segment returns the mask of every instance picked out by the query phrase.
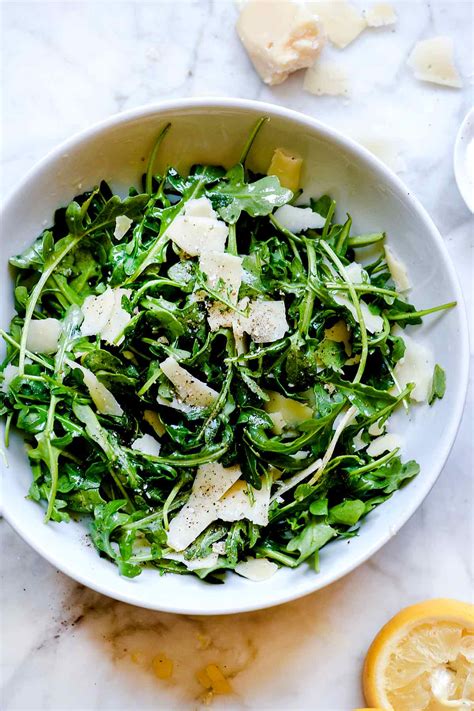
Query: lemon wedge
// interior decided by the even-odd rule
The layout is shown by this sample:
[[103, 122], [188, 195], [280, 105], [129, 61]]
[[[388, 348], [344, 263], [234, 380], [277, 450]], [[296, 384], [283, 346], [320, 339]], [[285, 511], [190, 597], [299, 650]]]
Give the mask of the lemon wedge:
[[391, 619], [376, 636], [367, 654], [363, 674], [363, 685], [366, 702], [370, 706], [383, 708], [387, 711], [421, 711], [474, 710], [474, 605], [449, 599], [434, 599], [405, 608]]

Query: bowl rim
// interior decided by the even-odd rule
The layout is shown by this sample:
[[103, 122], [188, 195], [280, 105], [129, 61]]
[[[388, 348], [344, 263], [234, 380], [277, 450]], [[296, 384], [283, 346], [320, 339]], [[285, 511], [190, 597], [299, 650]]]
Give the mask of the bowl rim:
[[74, 134], [54, 147], [28, 170], [24, 176], [8, 193], [1, 207], [0, 220], [16, 196], [33, 177], [64, 154], [99, 133], [130, 121], [169, 111], [184, 112], [190, 109], [241, 109], [295, 122], [343, 147], [381, 174], [384, 180], [403, 194], [411, 209], [418, 215], [437, 244], [456, 299], [460, 330], [459, 334], [458, 393], [449, 421], [445, 443], [439, 454], [438, 462], [430, 477], [423, 482], [399, 517], [396, 525], [347, 563], [339, 567], [321, 583], [318, 575], [310, 578], [295, 591], [287, 586], [280, 594], [273, 594], [270, 600], [239, 604], [238, 600], [217, 610], [197, 608], [191, 603], [186, 605], [164, 602], [155, 603], [151, 598], [148, 602], [137, 599], [132, 585], [129, 594], [117, 592], [110, 586], [97, 582], [86, 573], [76, 570], [61, 554], [53, 550], [46, 550], [36, 540], [32, 531], [19, 520], [9, 515], [8, 508], [4, 506], [3, 516], [15, 531], [39, 554], [51, 564], [74, 580], [100, 593], [125, 603], [148, 609], [178, 614], [209, 615], [235, 614], [273, 607], [305, 596], [331, 584], [348, 574], [367, 560], [385, 545], [411, 517], [423, 502], [442, 472], [455, 441], [462, 417], [468, 389], [469, 365], [468, 323], [464, 299], [457, 274], [441, 234], [426, 210], [401, 179], [377, 157], [353, 139], [323, 122], [297, 111], [268, 102], [246, 99], [223, 97], [195, 97], [160, 101], [147, 104], [119, 113], [114, 114]]

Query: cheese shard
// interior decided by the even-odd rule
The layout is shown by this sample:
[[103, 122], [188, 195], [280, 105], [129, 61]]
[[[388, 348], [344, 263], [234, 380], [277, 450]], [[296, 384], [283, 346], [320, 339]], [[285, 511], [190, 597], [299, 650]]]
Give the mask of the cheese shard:
[[5, 393], [8, 393], [9, 387], [11, 383], [17, 376], [19, 372], [18, 366], [12, 365], [10, 362], [4, 369], [2, 373], [3, 377], [3, 380], [0, 387], [0, 390]]
[[303, 85], [304, 90], [317, 96], [321, 96], [325, 95], [334, 96], [349, 95], [349, 89], [348, 78], [345, 70], [335, 62], [324, 61], [326, 62], [318, 62], [307, 70], [305, 74]]
[[446, 36], [439, 36], [433, 38], [421, 41], [416, 44], [409, 57], [407, 63], [413, 70], [416, 78], [422, 81], [430, 82], [455, 88], [462, 88], [462, 81], [454, 63], [454, 55], [453, 42], [451, 38]]
[[344, 0], [331, 0], [329, 1], [316, 2], [314, 1], [309, 3], [310, 8], [319, 18], [322, 22], [324, 30], [332, 44], [341, 49], [353, 42], [366, 27], [366, 21], [356, 7]]
[[264, 343], [273, 342], [283, 338], [289, 327], [286, 317], [285, 305], [284, 301], [256, 301], [251, 303], [249, 318], [243, 319], [242, 330], [250, 335], [250, 336], [255, 343]]
[[305, 421], [313, 417], [313, 410], [307, 405], [303, 403], [284, 396], [277, 392], [266, 390], [266, 394], [269, 396], [269, 400], [264, 404], [264, 409], [270, 416], [274, 424], [273, 431], [277, 434], [281, 434], [284, 427], [295, 427]]
[[124, 338], [123, 332], [131, 319], [131, 314], [122, 307], [122, 296], [130, 297], [131, 289], [114, 288], [114, 304], [111, 315], [105, 327], [101, 332], [101, 336], [109, 345], [119, 345], [123, 342]]
[[361, 264], [357, 262], [352, 262], [344, 268], [347, 276], [352, 284], [360, 284], [364, 282], [364, 271]]
[[324, 330], [324, 337], [328, 340], [344, 344], [345, 351], [347, 356], [350, 356], [352, 352], [352, 347], [350, 339], [351, 335], [348, 327], [344, 320], [340, 319], [334, 325]]
[[66, 358], [66, 362], [72, 369], [77, 368], [83, 373], [83, 377], [84, 383], [89, 391], [90, 396], [98, 411], [102, 414], [119, 417], [123, 415], [123, 410], [113, 394], [101, 383], [93, 372], [79, 364]]
[[114, 236], [119, 241], [123, 238], [129, 229], [132, 224], [132, 220], [128, 217], [124, 215], [119, 215], [116, 219], [115, 223]]
[[397, 20], [397, 15], [393, 6], [388, 3], [380, 2], [382, 3], [375, 3], [372, 7], [365, 11], [365, 17], [368, 27], [378, 28], [395, 24]]
[[228, 233], [228, 228], [225, 222], [219, 219], [207, 197], [188, 201], [185, 205], [183, 213], [178, 215], [171, 223], [165, 233], [180, 249], [190, 256], [198, 256], [206, 252], [224, 252]]
[[396, 257], [391, 248], [386, 245], [384, 247], [386, 261], [392, 278], [398, 290], [402, 291], [406, 291], [410, 289], [410, 284], [406, 267], [401, 260]]
[[241, 285], [243, 272], [242, 267], [242, 258], [223, 252], [206, 252], [200, 255], [199, 266], [202, 272], [206, 274], [209, 286], [215, 291], [221, 294], [229, 301], [233, 303], [237, 302], [239, 290]]
[[61, 332], [61, 322], [54, 318], [48, 318], [44, 319], [34, 319], [29, 322], [26, 344], [26, 349], [35, 353], [52, 354], [58, 350], [59, 344], [59, 339]]
[[425, 402], [428, 398], [431, 386], [434, 363], [433, 357], [431, 351], [424, 345], [416, 342], [413, 338], [404, 333], [402, 335], [406, 347], [404, 357], [396, 363], [394, 370], [395, 377], [399, 385], [403, 389], [409, 383], [415, 383], [416, 386], [410, 395], [411, 399], [418, 402]]
[[273, 175], [278, 177], [281, 186], [289, 189], [294, 193], [298, 191], [300, 184], [301, 171], [303, 163], [303, 159], [288, 152], [281, 148], [277, 148], [274, 152], [269, 167], [267, 171], [267, 175]]
[[259, 582], [264, 581], [272, 577], [278, 569], [277, 564], [265, 558], [249, 558], [236, 564], [235, 572], [244, 577], [255, 582]]
[[255, 524], [264, 526], [268, 524], [268, 511], [270, 500], [270, 483], [263, 482], [260, 490], [255, 489], [242, 480], [240, 478], [223, 496], [219, 501], [217, 508], [217, 518], [224, 521], [231, 522], [244, 519], [251, 521]]
[[118, 345], [124, 340], [124, 335], [120, 336], [131, 319], [131, 314], [126, 311], [122, 306], [122, 296], [130, 297], [131, 289], [116, 288], [114, 289], [108, 287], [103, 293], [97, 296], [90, 295], [85, 298], [81, 308], [84, 317], [81, 327], [81, 335], [86, 336], [100, 335], [100, 337], [108, 343]]
[[200, 533], [206, 529], [209, 524], [217, 518], [217, 511], [218, 501], [226, 492], [241, 476], [241, 470], [237, 465], [226, 468], [217, 462], [199, 465], [193, 485], [191, 494], [187, 502], [172, 520], [169, 527], [168, 536], [168, 545], [176, 551], [181, 551], [191, 544]]
[[199, 570], [214, 567], [218, 562], [218, 554], [213, 552], [207, 556], [200, 558], [186, 559], [183, 553], [166, 553], [163, 558], [183, 563], [188, 570]]
[[158, 413], [152, 410], [146, 409], [143, 414], [143, 418], [152, 428], [158, 436], [162, 436], [167, 431], [162, 423]]
[[367, 454], [375, 458], [383, 454], [384, 453], [400, 447], [401, 443], [399, 435], [387, 433], [378, 437], [371, 442], [367, 448]]
[[273, 214], [276, 220], [286, 229], [295, 234], [299, 234], [308, 229], [316, 229], [324, 227], [325, 219], [320, 215], [309, 208], [296, 207], [291, 205], [284, 205], [276, 210]]
[[158, 457], [160, 453], [161, 445], [155, 438], [148, 434], [145, 434], [138, 438], [132, 443], [131, 448], [132, 449], [148, 455]]
[[317, 18], [301, 3], [295, 3], [288, 0], [249, 0], [242, 8], [237, 24], [237, 32], [255, 68], [265, 83], [271, 85], [279, 84], [286, 80], [290, 73], [309, 66], [314, 62], [323, 44], [323, 38]]
[[[382, 331], [384, 324], [383, 319], [380, 315], [374, 314], [371, 312], [367, 304], [361, 299], [359, 301], [362, 315], [366, 328], [369, 333], [377, 333]], [[355, 321], [358, 323], [358, 317], [356, 309], [352, 301], [347, 297], [335, 292], [331, 292], [332, 297], [336, 303], [346, 308], [352, 315]]]
[[175, 389], [178, 401], [189, 407], [206, 408], [211, 406], [220, 394], [181, 367], [174, 358], [169, 357], [159, 365], [161, 370], [171, 382]]

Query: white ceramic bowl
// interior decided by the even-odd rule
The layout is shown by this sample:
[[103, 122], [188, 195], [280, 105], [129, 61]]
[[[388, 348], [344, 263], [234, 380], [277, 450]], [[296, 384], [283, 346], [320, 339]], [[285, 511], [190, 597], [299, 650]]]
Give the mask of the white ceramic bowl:
[[249, 166], [265, 172], [275, 146], [282, 146], [305, 157], [303, 184], [313, 196], [328, 191], [338, 202], [339, 214], [352, 213], [355, 230], [365, 232], [386, 230], [397, 255], [406, 262], [413, 286], [411, 299], [420, 308], [457, 299], [459, 307], [443, 315], [428, 317], [418, 337], [430, 344], [437, 362], [446, 367], [448, 388], [445, 398], [434, 407], [414, 407], [409, 419], [401, 413], [397, 427], [404, 437], [403, 457], [417, 459], [422, 469], [418, 477], [368, 516], [357, 538], [329, 544], [321, 554], [321, 571], [318, 575], [304, 565], [295, 570], [282, 569], [266, 582], [254, 583], [230, 573], [224, 585], [212, 586], [190, 576], [162, 575], [149, 569], [133, 580], [120, 577], [114, 564], [100, 558], [88, 543], [81, 523], [43, 525], [43, 509], [24, 498], [32, 478], [21, 438], [13, 435], [8, 453], [9, 466], [3, 472], [4, 516], [25, 541], [57, 568], [78, 581], [113, 598], [144, 607], [173, 612], [199, 614], [219, 614], [246, 611], [272, 606], [304, 595], [330, 584], [362, 563], [394, 535], [419, 506], [435, 482], [448, 456], [460, 421], [467, 385], [468, 357], [466, 319], [457, 278], [440, 235], [428, 215], [404, 185], [391, 171], [359, 145], [312, 118], [272, 105], [242, 100], [207, 99], [170, 101], [134, 110], [111, 118], [70, 139], [43, 159], [25, 178], [6, 202], [2, 219], [1, 323], [5, 328], [12, 313], [12, 283], [7, 266], [7, 257], [24, 249], [52, 219], [54, 210], [105, 177], [118, 191], [138, 182], [158, 131], [167, 120], [173, 125], [160, 151], [160, 168], [170, 163], [181, 169], [198, 162], [230, 165], [235, 162], [252, 125], [261, 114], [271, 117], [252, 149]]

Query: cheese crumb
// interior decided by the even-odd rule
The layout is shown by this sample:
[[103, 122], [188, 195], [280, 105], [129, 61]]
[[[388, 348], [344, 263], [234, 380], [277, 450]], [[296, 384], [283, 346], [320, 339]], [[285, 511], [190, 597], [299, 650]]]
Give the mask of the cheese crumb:
[[228, 681], [221, 670], [220, 667], [215, 664], [210, 664], [200, 670], [195, 674], [198, 681], [205, 689], [209, 689], [213, 694], [220, 695], [224, 695], [232, 693], [232, 688]]
[[318, 20], [303, 4], [291, 2], [287, 0], [249, 0], [242, 8], [237, 24], [237, 32], [255, 68], [265, 83], [271, 85], [279, 84], [286, 80], [290, 73], [309, 66], [314, 62], [322, 47], [323, 41]]
[[50, 354], [57, 352], [59, 345], [59, 339], [61, 332], [61, 323], [58, 319], [52, 318], [32, 320], [29, 322], [26, 344], [26, 349], [35, 353]]
[[172, 661], [164, 654], [159, 654], [153, 658], [152, 663], [153, 670], [156, 677], [160, 679], [167, 679], [171, 678], [173, 671], [174, 666]]
[[366, 21], [355, 6], [344, 0], [331, 0], [333, 1], [313, 2], [309, 2], [309, 7], [322, 21], [324, 30], [331, 42], [340, 49], [344, 48], [354, 41], [366, 27]]
[[18, 366], [12, 365], [10, 362], [4, 369], [2, 373], [3, 377], [3, 380], [0, 388], [3, 393], [8, 393], [9, 387], [12, 381], [17, 377], [19, 370]]
[[277, 564], [265, 558], [253, 558], [249, 557], [244, 561], [238, 562], [235, 568], [235, 572], [244, 577], [255, 582], [259, 582], [264, 581], [272, 577], [278, 569]]
[[278, 223], [288, 230], [295, 234], [299, 234], [308, 229], [316, 229], [324, 227], [325, 223], [325, 218], [315, 212], [309, 207], [305, 208], [289, 205], [285, 205], [274, 211], [274, 216]]
[[416, 78], [423, 81], [430, 82], [455, 88], [462, 88], [462, 81], [454, 63], [454, 56], [453, 41], [450, 37], [444, 36], [439, 36], [433, 38], [421, 41], [416, 44], [409, 57], [407, 63], [413, 70]]
[[251, 304], [249, 317], [243, 320], [242, 327], [244, 332], [248, 333], [255, 343], [264, 343], [273, 342], [283, 338], [289, 327], [286, 317], [285, 305], [283, 301], [256, 301]]
[[366, 22], [368, 27], [378, 28], [395, 24], [397, 20], [397, 16], [394, 8], [390, 4], [381, 2], [383, 3], [376, 3], [369, 9], [365, 13]]
[[317, 96], [328, 95], [332, 96], [349, 95], [348, 77], [345, 71], [341, 66], [334, 62], [325, 61], [317, 63], [306, 71], [303, 84], [304, 90]]

